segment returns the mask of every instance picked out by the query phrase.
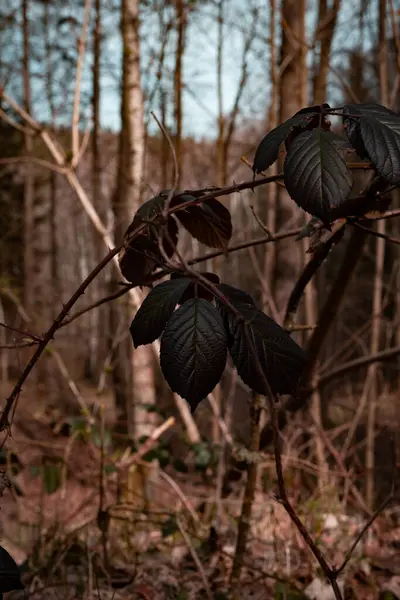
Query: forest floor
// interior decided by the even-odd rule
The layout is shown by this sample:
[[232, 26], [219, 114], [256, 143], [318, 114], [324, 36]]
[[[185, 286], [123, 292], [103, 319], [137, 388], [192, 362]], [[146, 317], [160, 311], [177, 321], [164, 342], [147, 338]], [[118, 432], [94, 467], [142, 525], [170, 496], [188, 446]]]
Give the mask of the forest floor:
[[[216, 481], [193, 470], [188, 473], [178, 472], [170, 466], [151, 468], [149, 462], [139, 461], [131, 471], [124, 496], [118, 498], [116, 465], [120, 456], [108, 450], [107, 428], [87, 430], [87, 423], [78, 419], [68, 421], [51, 410], [28, 387], [21, 398], [2, 460], [12, 484], [0, 500], [1, 544], [21, 566], [27, 595], [12, 591], [6, 598], [76, 599], [81, 598], [164, 600], [226, 599], [235, 600], [298, 600], [309, 598], [328, 600], [333, 597], [320, 575], [316, 562], [282, 506], [270, 492], [258, 491], [253, 509], [249, 543], [240, 582], [229, 592], [229, 575], [235, 550], [235, 533], [240, 512], [243, 484], [239, 484], [228, 498], [216, 500]], [[376, 600], [400, 598], [400, 507], [392, 504], [374, 523], [357, 547], [345, 571], [342, 583], [348, 599]], [[367, 517], [359, 511], [349, 512], [334, 490], [330, 489], [325, 495], [317, 493], [303, 502], [296, 501], [296, 509], [331, 564], [340, 565]], [[105, 400], [105, 422], [113, 411]]]

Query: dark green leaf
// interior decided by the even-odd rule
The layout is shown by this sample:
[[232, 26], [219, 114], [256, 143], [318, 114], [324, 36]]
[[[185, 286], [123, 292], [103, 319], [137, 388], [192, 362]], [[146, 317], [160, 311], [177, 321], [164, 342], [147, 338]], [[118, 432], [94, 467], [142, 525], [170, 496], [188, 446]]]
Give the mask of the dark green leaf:
[[253, 299], [250, 295], [243, 291], [227, 284], [221, 284], [217, 285], [222, 294], [236, 307], [244, 305], [255, 306], [255, 303]]
[[346, 104], [343, 108], [343, 117], [345, 124], [349, 120], [353, 120], [352, 117], [356, 120], [361, 116], [370, 117], [378, 119], [389, 115], [396, 116], [398, 114], [383, 105], [375, 103], [361, 103], [359, 104]]
[[285, 146], [286, 152], [288, 152], [295, 138], [301, 133], [306, 130], [310, 131], [316, 128], [326, 131], [330, 130], [331, 125], [327, 118], [326, 111], [331, 107], [326, 103], [326, 104], [307, 107], [297, 112], [294, 116], [303, 115], [308, 117], [306, 122], [294, 127], [291, 131], [289, 135], [285, 140]]
[[227, 347], [227, 336], [221, 317], [211, 303], [201, 298], [197, 298], [188, 301], [175, 311], [169, 320], [161, 339], [160, 358], [160, 364], [165, 378], [172, 390], [188, 401], [193, 413], [197, 406], [214, 388], [220, 380], [226, 363]]
[[0, 545], [0, 594], [6, 593], [15, 590], [23, 590], [24, 587], [21, 581], [20, 571], [13, 557]]
[[[227, 284], [219, 284], [219, 289], [234, 307], [239, 310], [243, 307], [255, 307], [255, 303], [253, 299], [250, 295], [243, 291]], [[229, 308], [218, 298], [216, 298], [216, 306], [222, 317], [225, 327], [228, 332], [230, 331], [229, 322], [229, 318], [232, 314]]]
[[383, 179], [393, 185], [400, 185], [400, 115], [383, 114], [375, 118], [368, 116], [361, 116], [359, 120], [360, 133], [367, 152], [372, 162]]
[[[128, 228], [124, 236], [125, 247], [121, 251], [118, 256], [121, 273], [127, 280], [135, 285], [142, 285], [153, 271], [163, 263], [163, 258], [159, 250], [158, 241], [160, 222], [155, 221], [154, 224], [148, 224], [136, 238], [137, 239], [131, 241], [130, 237], [137, 227], [155, 217], [161, 214], [165, 201], [165, 197], [161, 196], [156, 196], [142, 205], [138, 210], [131, 224]], [[175, 220], [172, 216], [168, 218], [167, 226], [167, 230], [170, 241], [164, 237], [163, 244], [164, 250], [168, 257], [173, 256], [178, 239], [178, 228]]]
[[[210, 199], [193, 206], [189, 206], [187, 209], [177, 212], [176, 216], [186, 230], [196, 239], [208, 247], [219, 248], [226, 251], [229, 242], [232, 235], [232, 225], [230, 211], [216, 199]], [[193, 200], [194, 198], [190, 196], [183, 196], [177, 199], [180, 203], [185, 199]]]
[[[184, 293], [180, 300], [180, 304], [182, 304], [190, 299], [197, 297], [212, 301], [213, 295], [211, 291], [207, 288], [194, 276], [190, 276], [191, 282], [189, 286]], [[211, 272], [204, 272], [202, 271], [198, 273], [213, 284], [219, 284], [219, 276]], [[182, 273], [171, 273], [171, 280], [178, 278], [187, 277], [187, 275]]]
[[161, 283], [152, 289], [143, 302], [136, 314], [130, 326], [130, 331], [133, 341], [135, 347], [148, 344], [160, 337], [164, 329], [176, 306], [190, 283], [190, 279], [186, 278], [175, 279]]
[[360, 129], [360, 124], [359, 119], [361, 116], [370, 117], [378, 119], [383, 116], [396, 115], [393, 111], [381, 105], [372, 103], [366, 103], [362, 104], [348, 104], [343, 107], [343, 122], [347, 137], [360, 158], [364, 159], [367, 158], [372, 160], [367, 151], [364, 144]]
[[161, 213], [164, 206], [166, 197], [160, 194], [143, 203], [136, 212], [136, 216], [140, 217], [142, 221], [146, 221], [151, 219], [155, 217]]
[[352, 187], [352, 177], [343, 156], [338, 152], [330, 131], [315, 130], [301, 133], [294, 141], [286, 157], [284, 167], [284, 179], [287, 190], [294, 201], [304, 210], [329, 225], [331, 211], [345, 202]]
[[400, 116], [386, 107], [378, 104], [350, 104], [345, 106], [343, 111], [345, 128], [349, 140], [362, 158], [368, 157], [384, 180], [393, 185], [400, 185]]
[[[252, 350], [253, 346], [264, 374], [274, 394], [290, 394], [295, 392], [303, 366], [306, 361], [305, 353], [288, 334], [272, 319], [256, 308], [248, 307], [241, 307], [240, 311], [247, 324], [248, 337], [245, 333], [245, 323], [239, 322], [230, 311], [228, 318], [228, 324], [231, 336], [231, 340], [229, 350], [239, 375], [244, 382], [252, 389], [261, 394], [266, 394], [264, 381], [257, 368]], [[248, 336], [251, 341], [250, 345]]]
[[270, 131], [263, 139], [256, 150], [253, 166], [253, 172], [257, 174], [269, 168], [277, 159], [279, 154], [279, 150], [281, 145], [289, 135], [294, 128], [298, 126], [306, 126], [310, 115], [302, 113], [294, 116]]

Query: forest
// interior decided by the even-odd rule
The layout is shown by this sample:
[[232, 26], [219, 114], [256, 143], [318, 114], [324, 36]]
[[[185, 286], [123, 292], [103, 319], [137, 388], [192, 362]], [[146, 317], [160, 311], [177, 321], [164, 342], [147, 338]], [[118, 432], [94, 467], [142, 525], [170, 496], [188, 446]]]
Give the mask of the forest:
[[0, 598], [59, 600], [400, 600], [400, 0], [42, 0], [9, 0], [0, 7]]

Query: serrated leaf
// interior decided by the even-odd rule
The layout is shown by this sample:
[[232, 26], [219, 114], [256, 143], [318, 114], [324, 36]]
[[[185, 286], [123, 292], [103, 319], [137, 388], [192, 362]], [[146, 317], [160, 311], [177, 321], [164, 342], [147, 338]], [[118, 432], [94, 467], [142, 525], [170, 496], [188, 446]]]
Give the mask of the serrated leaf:
[[[222, 203], [215, 199], [209, 199], [196, 205], [190, 206], [186, 209], [176, 213], [176, 217], [187, 231], [196, 239], [205, 245], [212, 248], [220, 248], [226, 252], [232, 233], [232, 224], [230, 212]], [[184, 198], [192, 200], [195, 198], [189, 196], [182, 196], [178, 199], [181, 203]]]
[[361, 116], [359, 120], [360, 133], [367, 152], [371, 160], [378, 172], [384, 180], [393, 185], [400, 185], [400, 119], [399, 115], [383, 114], [375, 118], [368, 116]]
[[189, 278], [183, 278], [170, 280], [162, 283], [153, 288], [142, 303], [133, 320], [130, 327], [130, 331], [133, 341], [135, 347], [152, 343], [155, 340], [160, 337], [169, 319], [173, 313], [182, 296], [191, 282]]
[[[159, 250], [158, 241], [159, 230], [156, 224], [148, 224], [135, 240], [130, 241], [130, 237], [137, 227], [146, 222], [161, 214], [165, 201], [165, 197], [159, 195], [144, 203], [137, 211], [131, 224], [126, 231], [124, 235], [125, 246], [118, 255], [119, 264], [122, 275], [131, 283], [135, 285], [141, 285], [152, 272], [163, 263], [163, 258]], [[164, 237], [163, 244], [164, 250], [168, 257], [172, 256], [178, 241], [178, 228], [175, 220], [171, 215], [167, 222], [167, 230], [170, 241]]]
[[[262, 370], [274, 394], [291, 394], [295, 392], [301, 372], [306, 362], [306, 356], [301, 347], [272, 319], [256, 308], [242, 307], [240, 311], [245, 320], [249, 337], [257, 355]], [[229, 349], [233, 361], [240, 377], [251, 389], [261, 394], [266, 395], [265, 383], [257, 368], [252, 349], [245, 331], [245, 324], [237, 320], [231, 311], [228, 316], [228, 324], [231, 336], [231, 341]]]
[[272, 130], [263, 138], [256, 151], [253, 164], [253, 171], [255, 175], [267, 169], [278, 159], [279, 151], [281, 145], [289, 135], [294, 128], [301, 125], [306, 126], [311, 115], [302, 113], [295, 115]]
[[310, 214], [319, 218], [325, 224], [329, 224], [331, 211], [345, 202], [351, 189], [353, 181], [351, 174], [342, 155], [338, 151], [330, 132], [317, 129], [301, 133], [293, 142], [286, 156], [284, 167], [284, 181], [288, 192], [293, 200], [304, 210]]
[[[255, 303], [253, 299], [250, 295], [243, 291], [227, 284], [219, 284], [219, 289], [235, 308], [239, 310], [243, 307], [255, 307]], [[231, 313], [230, 309], [218, 298], [216, 298], [216, 306], [223, 320], [225, 328], [229, 332], [230, 331], [229, 324], [229, 317]]]
[[379, 119], [388, 115], [397, 116], [397, 113], [383, 105], [375, 103], [364, 103], [354, 104], [344, 104], [343, 111], [343, 117], [345, 122], [353, 116], [357, 119], [357, 117], [362, 116], [370, 117]]
[[218, 287], [222, 294], [236, 307], [244, 305], [255, 306], [255, 301], [250, 295], [243, 291], [228, 284], [220, 283]]
[[21, 581], [20, 571], [13, 557], [0, 545], [0, 594], [9, 592], [15, 590], [23, 590], [24, 586]]
[[316, 128], [319, 128], [325, 131], [330, 130], [330, 124], [327, 119], [326, 111], [330, 108], [329, 104], [325, 103], [326, 104], [307, 107], [297, 112], [294, 116], [303, 115], [307, 115], [307, 121], [299, 126], [294, 127], [285, 141], [285, 148], [287, 153], [291, 145], [296, 137], [301, 133], [306, 130], [310, 131]]
[[362, 159], [369, 159], [361, 137], [358, 119], [354, 119], [344, 115], [352, 114], [353, 115], [359, 114], [354, 106], [355, 105], [346, 105], [343, 110], [343, 123], [347, 138], [355, 150], [358, 156]]
[[399, 185], [400, 181], [400, 116], [385, 106], [377, 104], [349, 104], [343, 108], [343, 117], [347, 135], [359, 155], [363, 158], [368, 157], [384, 180], [393, 185]]
[[[190, 277], [191, 281], [190, 285], [185, 291], [183, 295], [180, 300], [180, 304], [182, 304], [190, 299], [197, 297], [212, 301], [213, 297], [213, 293], [200, 282], [195, 276]], [[219, 284], [219, 277], [215, 273], [202, 271], [198, 273], [214, 284]], [[171, 279], [186, 277], [187, 275], [180, 273], [171, 273]]]
[[210, 302], [201, 298], [197, 298], [188, 301], [175, 311], [169, 320], [161, 339], [160, 356], [160, 365], [165, 378], [171, 389], [187, 400], [193, 412], [201, 401], [212, 391], [219, 381], [225, 368], [227, 352], [227, 336], [221, 316]]
[[385, 106], [373, 103], [348, 104], [343, 107], [343, 122], [347, 137], [360, 158], [365, 159], [371, 159], [367, 150], [364, 144], [360, 129], [359, 117], [363, 116], [375, 118], [379, 118], [386, 115], [397, 115]]

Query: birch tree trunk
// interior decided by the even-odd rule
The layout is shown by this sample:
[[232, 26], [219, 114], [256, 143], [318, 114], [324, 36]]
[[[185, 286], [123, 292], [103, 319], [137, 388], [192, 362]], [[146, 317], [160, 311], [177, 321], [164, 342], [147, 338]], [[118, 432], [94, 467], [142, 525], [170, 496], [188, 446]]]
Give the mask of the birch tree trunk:
[[[143, 102], [140, 75], [139, 0], [123, 0], [121, 8], [121, 28], [123, 48], [122, 83], [121, 124], [116, 193], [113, 200], [115, 240], [119, 243], [141, 201], [144, 140]], [[132, 352], [132, 342], [128, 334], [119, 342], [114, 362], [114, 378], [117, 404], [122, 418], [126, 423], [128, 433], [137, 439], [150, 434], [154, 423], [154, 413], [147, 410], [155, 404], [155, 392], [153, 362], [154, 358], [151, 346], [141, 347]], [[132, 314], [128, 307], [119, 306], [114, 302], [111, 321], [111, 330], [114, 334], [119, 330], [123, 336], [128, 331]]]
[[[49, 194], [49, 188], [45, 185], [35, 185], [34, 167], [32, 163], [27, 162], [24, 169], [24, 309], [33, 320], [32, 328], [39, 332], [44, 331], [51, 317], [53, 291], [50, 280], [51, 270], [51, 244], [52, 240], [51, 229], [51, 210]], [[31, 51], [30, 42], [30, 5], [29, 0], [22, 0], [22, 21], [23, 51], [22, 64], [24, 108], [29, 115], [32, 110], [30, 60]], [[39, 364], [33, 375], [37, 383], [41, 385], [50, 400], [54, 399], [54, 395], [56, 391], [56, 382], [50, 356], [46, 356]], [[29, 156], [33, 153], [33, 137], [28, 133], [24, 133], [25, 154]]]

